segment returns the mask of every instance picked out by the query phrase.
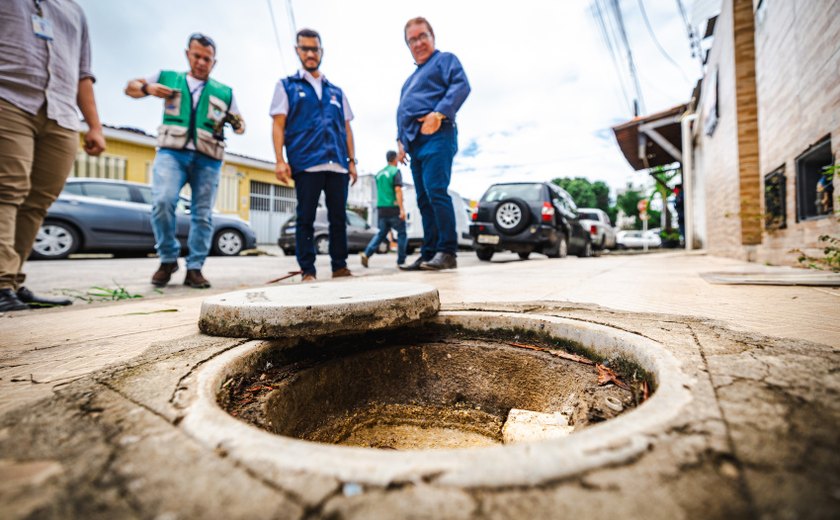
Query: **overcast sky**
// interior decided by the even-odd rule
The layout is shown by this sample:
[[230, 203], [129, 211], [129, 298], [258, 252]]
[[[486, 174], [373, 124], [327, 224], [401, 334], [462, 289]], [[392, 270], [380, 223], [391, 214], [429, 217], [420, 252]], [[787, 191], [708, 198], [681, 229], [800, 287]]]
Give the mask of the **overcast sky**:
[[[426, 0], [418, 3], [387, 0], [292, 0], [296, 28], [310, 27], [320, 32], [325, 50], [321, 71], [345, 91], [355, 114], [353, 125], [360, 171], [371, 174], [385, 165], [384, 152], [395, 147], [395, 116], [401, 85], [416, 67], [403, 40], [403, 26], [410, 17], [425, 16], [435, 29], [437, 49], [454, 52], [461, 59], [473, 90], [458, 115], [459, 149], [453, 172], [452, 187], [466, 197], [478, 199], [492, 182], [578, 177], [605, 181], [614, 188], [645, 181], [645, 175], [633, 172], [622, 157], [609, 127], [632, 117], [611, 58], [590, 12], [591, 0]], [[233, 87], [240, 109], [249, 126], [245, 136], [229, 136], [228, 151], [273, 161], [269, 105], [277, 80], [295, 71], [300, 66], [293, 51], [294, 40], [285, 0], [271, 0], [279, 34], [279, 49], [272, 25], [268, 0], [76, 0], [86, 11], [92, 40], [97, 99], [102, 120], [108, 125], [137, 127], [153, 134], [160, 122], [162, 106], [157, 99], [134, 100], [123, 95], [124, 84], [131, 78], [152, 75], [162, 69], [188, 70], [183, 51], [188, 34], [198, 31], [213, 37], [218, 45], [218, 62], [211, 76]], [[648, 114], [686, 101], [699, 74], [699, 64], [691, 58], [685, 29], [675, 0], [643, 0], [657, 37], [679, 66], [672, 65], [657, 49], [640, 16], [639, 0], [620, 1], [635, 58]]]

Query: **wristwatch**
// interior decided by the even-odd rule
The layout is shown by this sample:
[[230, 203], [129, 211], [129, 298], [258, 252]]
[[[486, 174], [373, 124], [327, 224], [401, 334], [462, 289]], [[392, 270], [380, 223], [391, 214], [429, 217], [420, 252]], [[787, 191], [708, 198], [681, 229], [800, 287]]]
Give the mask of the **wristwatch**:
[[141, 87], [141, 92], [145, 95], [147, 96], [151, 94], [147, 91], [148, 85], [147, 83], [143, 83]]
[[352, 157], [348, 157], [347, 160], [350, 163], [354, 163], [352, 164], [356, 165], [358, 164], [358, 160], [357, 159]]

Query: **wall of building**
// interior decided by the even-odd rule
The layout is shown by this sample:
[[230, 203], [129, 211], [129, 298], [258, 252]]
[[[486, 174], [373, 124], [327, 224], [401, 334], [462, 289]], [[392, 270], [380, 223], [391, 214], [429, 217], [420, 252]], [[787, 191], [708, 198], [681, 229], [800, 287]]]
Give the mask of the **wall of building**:
[[[151, 183], [151, 167], [157, 150], [154, 137], [137, 132], [106, 127], [105, 132], [107, 149], [102, 158], [90, 158], [83, 151], [83, 134], [80, 134], [79, 152], [74, 170], [79, 176], [89, 176], [104, 177], [142, 183]], [[250, 220], [250, 202], [251, 180], [279, 186], [274, 173], [274, 165], [271, 163], [229, 154], [222, 167], [216, 206], [217, 211], [229, 214], [235, 214], [246, 220]], [[116, 168], [111, 167], [112, 162], [118, 163]]]
[[[696, 123], [694, 186], [695, 200], [695, 208], [703, 208], [697, 213], [705, 213], [703, 234], [698, 233], [706, 250], [713, 254], [746, 259], [748, 253], [741, 244], [742, 235], [740, 193], [736, 88], [735, 80], [736, 76], [733, 33], [734, 27], [732, 0], [725, 0], [716, 25], [715, 40], [708, 57], [706, 76], [698, 104], [699, 117]], [[710, 116], [717, 105], [717, 123], [711, 135], [706, 135], [712, 123]]]
[[[836, 215], [797, 221], [796, 158], [829, 135], [835, 164], [840, 156], [840, 22], [840, 3], [835, 0], [816, 0], [800, 2], [741, 0], [723, 0], [706, 66], [706, 74], [697, 108], [699, 116], [695, 126], [695, 201], [698, 216], [706, 225], [698, 234], [709, 253], [780, 265], [797, 265], [797, 248], [816, 255], [820, 250], [819, 235], [840, 236], [840, 225]], [[765, 224], [766, 217], [764, 176], [783, 167], [786, 178], [786, 228], [767, 231]], [[709, 117], [716, 99], [718, 110], [717, 126], [711, 136], [707, 135]], [[835, 210], [840, 209], [840, 181], [835, 177]]]
[[[764, 176], [783, 166], [786, 177], [786, 216], [787, 228], [764, 233], [758, 260], [778, 264], [794, 264], [798, 255], [789, 251], [800, 247], [813, 254], [819, 250], [818, 236], [826, 234], [840, 235], [840, 226], [835, 216], [797, 222], [796, 157], [827, 135], [831, 135], [831, 145], [836, 164], [840, 158], [840, 21], [840, 3], [835, 0], [810, 0], [806, 2], [764, 1], [756, 15], [756, 60], [759, 107], [760, 169], [762, 184]], [[835, 211], [839, 208], [840, 182], [835, 178]]]

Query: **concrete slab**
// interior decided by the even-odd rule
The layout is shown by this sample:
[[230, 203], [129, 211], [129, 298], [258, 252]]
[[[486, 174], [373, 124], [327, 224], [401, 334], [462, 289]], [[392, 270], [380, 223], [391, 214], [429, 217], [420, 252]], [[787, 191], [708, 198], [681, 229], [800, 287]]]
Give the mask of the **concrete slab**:
[[438, 291], [431, 285], [399, 282], [375, 282], [354, 280], [342, 283], [316, 283], [292, 286], [271, 287], [227, 293], [209, 298], [203, 302], [198, 326], [203, 333], [219, 336], [257, 338], [306, 337], [392, 328], [435, 315], [440, 307]]

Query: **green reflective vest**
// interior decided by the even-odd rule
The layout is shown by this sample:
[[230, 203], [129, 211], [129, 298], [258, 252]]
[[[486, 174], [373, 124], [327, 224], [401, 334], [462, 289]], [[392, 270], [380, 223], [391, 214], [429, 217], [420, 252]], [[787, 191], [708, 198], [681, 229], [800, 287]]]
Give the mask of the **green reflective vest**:
[[207, 80], [195, 109], [193, 111], [192, 99], [186, 78], [187, 72], [161, 71], [158, 82], [174, 90], [173, 96], [164, 100], [164, 109], [163, 122], [158, 131], [158, 146], [163, 148], [182, 149], [186, 147], [188, 142], [192, 141], [197, 151], [221, 161], [224, 155], [224, 120], [229, 111], [232, 98], [232, 88], [212, 79]]

